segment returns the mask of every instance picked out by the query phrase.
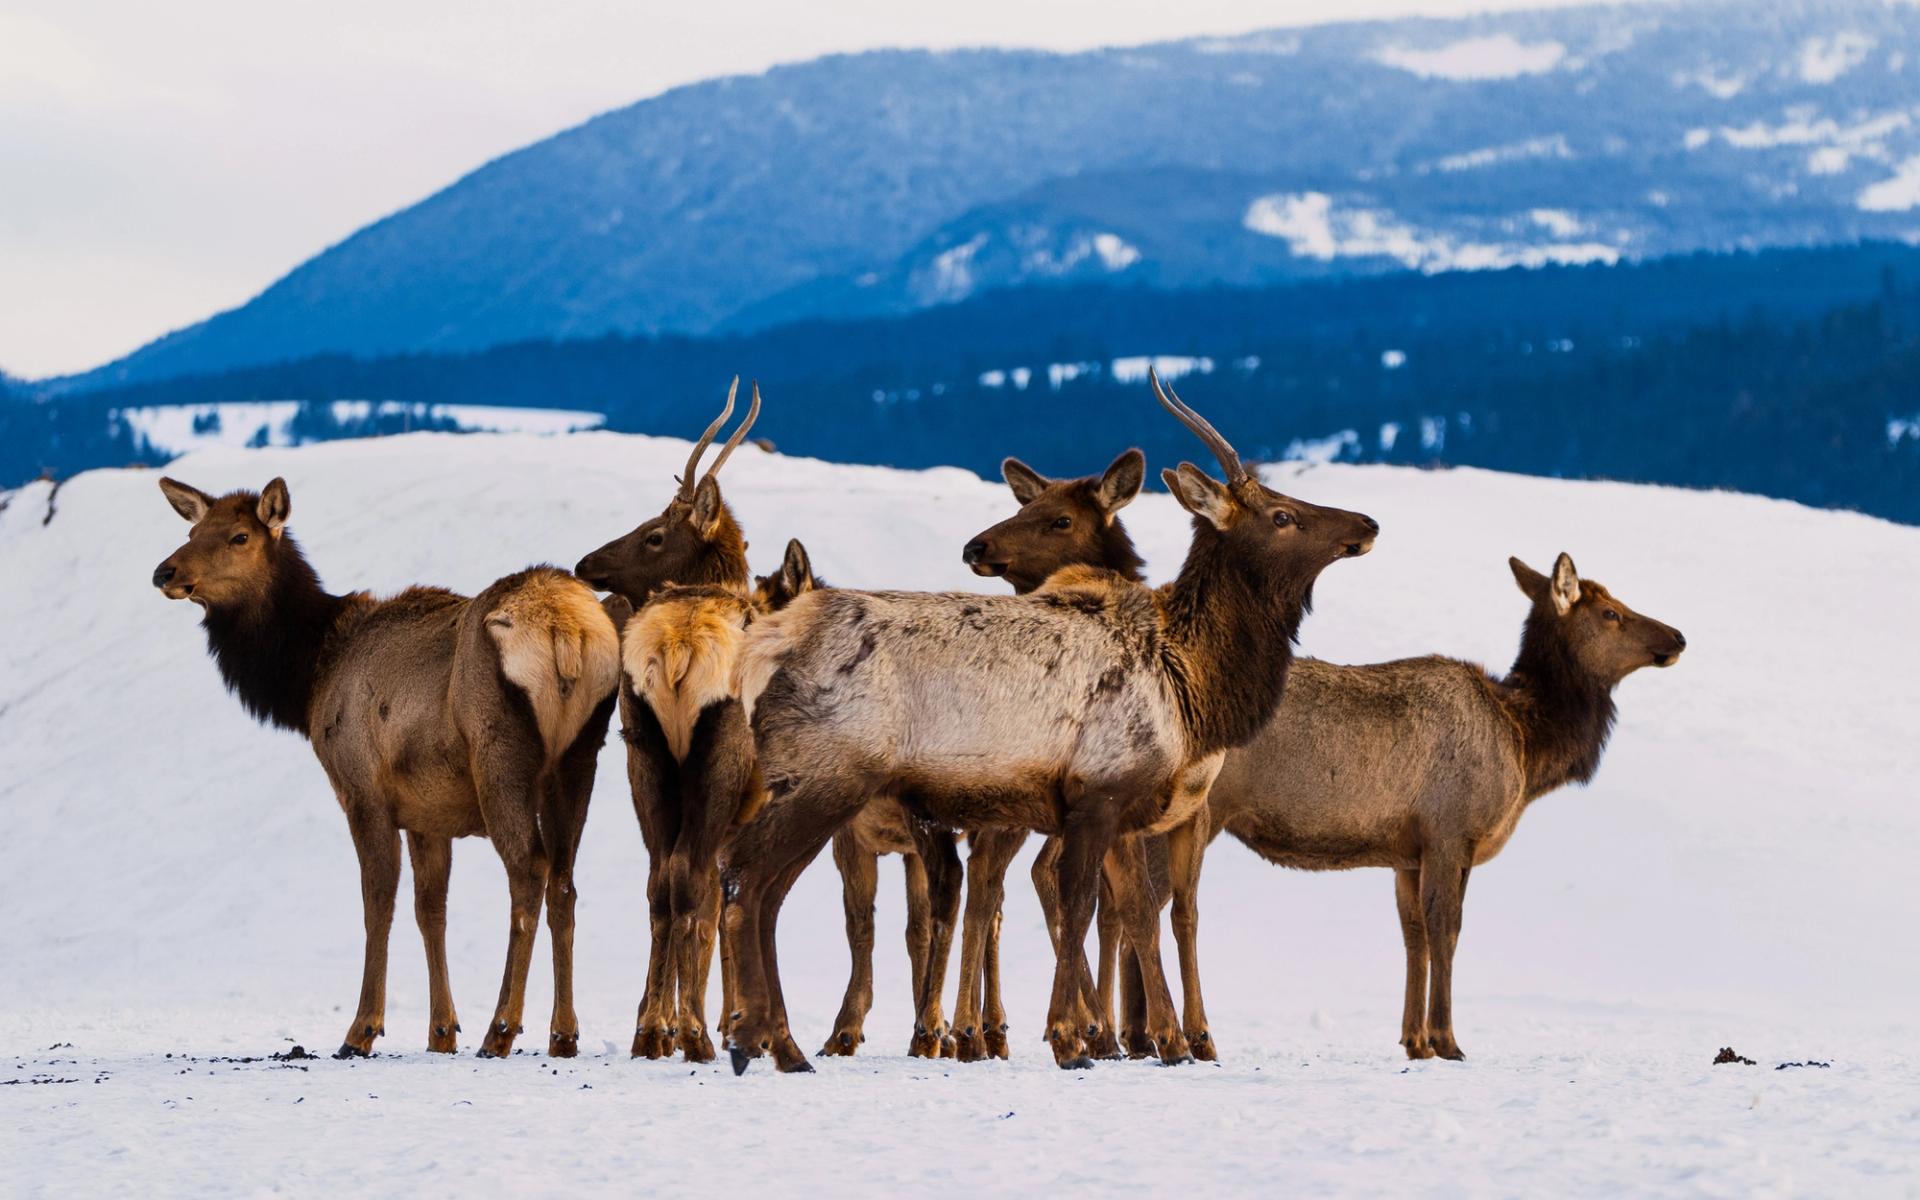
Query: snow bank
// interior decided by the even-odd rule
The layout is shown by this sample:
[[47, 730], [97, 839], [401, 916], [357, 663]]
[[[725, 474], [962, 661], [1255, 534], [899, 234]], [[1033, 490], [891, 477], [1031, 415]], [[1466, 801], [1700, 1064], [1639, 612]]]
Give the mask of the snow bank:
[[[1594, 786], [1542, 799], [1501, 857], [1475, 873], [1458, 962], [1458, 1028], [1469, 1062], [1405, 1064], [1396, 1045], [1403, 954], [1385, 872], [1306, 875], [1270, 868], [1224, 838], [1209, 858], [1201, 899], [1207, 998], [1224, 1063], [1175, 1069], [1128, 1063], [1063, 1076], [1039, 1042], [1051, 954], [1021, 861], [1009, 886], [1004, 941], [1014, 1061], [965, 1067], [902, 1058], [910, 1030], [897, 863], [882, 873], [875, 1003], [863, 1056], [799, 1079], [625, 1059], [645, 964], [644, 866], [617, 738], [606, 747], [579, 870], [578, 999], [586, 1057], [572, 1063], [429, 1058], [423, 962], [401, 890], [382, 1057], [356, 1065], [211, 1062], [211, 1058], [337, 1044], [357, 992], [361, 937], [356, 867], [344, 823], [305, 744], [253, 725], [220, 686], [191, 607], [159, 598], [147, 574], [183, 537], [149, 470], [95, 471], [68, 482], [47, 525], [45, 484], [15, 492], [0, 517], [0, 791], [11, 851], [0, 885], [5, 1100], [0, 1149], [13, 1188], [33, 1192], [634, 1190], [876, 1193], [961, 1185], [990, 1162], [995, 1190], [1386, 1191], [1415, 1194], [1883, 1191], [1913, 1186], [1910, 1114], [1920, 1110], [1911, 1016], [1920, 958], [1906, 951], [1920, 898], [1913, 720], [1920, 642], [1908, 634], [1920, 577], [1920, 529], [1743, 496], [1449, 471], [1294, 465], [1268, 476], [1285, 491], [1370, 512], [1384, 525], [1376, 553], [1326, 572], [1303, 648], [1341, 662], [1441, 651], [1504, 666], [1524, 611], [1505, 564], [1511, 553], [1543, 566], [1562, 548], [1632, 604], [1687, 631], [1686, 659], [1625, 683], [1613, 746]], [[420, 581], [471, 589], [533, 560], [566, 562], [659, 510], [685, 457], [683, 442], [588, 433], [560, 439], [426, 435], [265, 451], [206, 449], [168, 470], [211, 491], [288, 478], [296, 530], [329, 586], [389, 590]], [[1005, 488], [952, 469], [913, 473], [776, 457], [742, 446], [725, 481], [762, 571], [796, 535], [836, 584], [991, 589], [958, 561], [966, 537], [1012, 510]], [[799, 882], [782, 921], [781, 960], [799, 1038], [824, 1039], [847, 975], [838, 882], [824, 856]], [[456, 851], [449, 946], [469, 1051], [494, 998], [505, 943], [506, 890], [489, 846], [476, 839]], [[1157, 493], [1125, 514], [1158, 580], [1176, 570], [1187, 521]], [[550, 983], [541, 931], [523, 1045], [542, 1046]], [[1762, 1061], [1756, 1069], [1706, 1065], [1727, 1043]], [[1120, 447], [1090, 444], [1084, 466], [1095, 471]], [[1813, 1057], [1832, 1068], [1770, 1069]]]
[[1424, 77], [1458, 81], [1475, 81], [1510, 78], [1544, 73], [1554, 68], [1566, 55], [1566, 47], [1557, 41], [1522, 42], [1506, 32], [1490, 36], [1464, 39], [1428, 50], [1391, 45], [1374, 54], [1375, 61]]

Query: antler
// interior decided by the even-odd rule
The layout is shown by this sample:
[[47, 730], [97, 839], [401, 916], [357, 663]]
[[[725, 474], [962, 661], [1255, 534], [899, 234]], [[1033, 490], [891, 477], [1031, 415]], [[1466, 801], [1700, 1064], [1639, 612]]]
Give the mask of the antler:
[[1208, 446], [1224, 470], [1229, 486], [1236, 486], [1250, 477], [1232, 445], [1203, 417], [1180, 400], [1171, 388], [1162, 384], [1155, 369], [1150, 365], [1149, 378], [1158, 401]]
[[692, 450], [685, 469], [680, 479], [678, 498], [682, 500], [690, 500], [694, 494], [696, 483], [695, 473], [700, 459], [719, 430], [730, 417], [734, 409], [738, 380], [737, 374], [733, 379], [724, 409], [706, 429]]
[[759, 413], [761, 401], [756, 380], [752, 385], [750, 408], [742, 423], [728, 439], [719, 455], [706, 472], [706, 478], [715, 476], [755, 422]]

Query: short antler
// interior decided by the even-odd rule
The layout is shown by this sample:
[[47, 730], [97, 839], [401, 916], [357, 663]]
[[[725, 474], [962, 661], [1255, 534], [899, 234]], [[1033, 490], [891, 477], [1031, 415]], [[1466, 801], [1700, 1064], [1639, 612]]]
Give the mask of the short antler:
[[750, 408], [741, 425], [737, 428], [724, 445], [722, 450], [707, 471], [706, 476], [710, 478], [716, 475], [733, 451], [741, 442], [756, 420], [760, 410], [761, 401], [756, 380], [752, 385]]
[[732, 381], [724, 410], [706, 429], [692, 450], [685, 469], [680, 479], [679, 498], [683, 500], [692, 500], [696, 485], [696, 472], [700, 459], [717, 433], [733, 413], [739, 378], [735, 376]]
[[1225, 472], [1228, 485], [1234, 488], [1250, 477], [1239, 456], [1229, 442], [1203, 417], [1180, 400], [1170, 387], [1162, 384], [1155, 369], [1150, 365], [1149, 378], [1158, 401], [1203, 441], [1213, 453]]

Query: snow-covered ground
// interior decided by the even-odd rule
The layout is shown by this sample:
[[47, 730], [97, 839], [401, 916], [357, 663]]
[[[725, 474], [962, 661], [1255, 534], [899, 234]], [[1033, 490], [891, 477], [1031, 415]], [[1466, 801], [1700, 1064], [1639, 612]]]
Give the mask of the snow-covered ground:
[[[247, 1061], [298, 1043], [324, 1053], [338, 1044], [357, 991], [361, 929], [355, 857], [320, 770], [301, 740], [254, 726], [220, 687], [191, 606], [163, 601], [147, 578], [185, 533], [146, 471], [93, 471], [62, 487], [49, 524], [45, 484], [13, 494], [0, 519], [0, 795], [8, 832], [0, 895], [0, 1157], [9, 1194], [538, 1191], [801, 1192], [1342, 1192], [1416, 1194], [1915, 1194], [1920, 1140], [1915, 772], [1920, 529], [1742, 496], [1453, 472], [1288, 465], [1269, 476], [1283, 490], [1372, 513], [1384, 526], [1376, 553], [1326, 572], [1304, 635], [1309, 653], [1354, 662], [1441, 650], [1505, 667], [1524, 611], [1504, 558], [1547, 564], [1561, 548], [1635, 607], [1684, 629], [1691, 645], [1679, 666], [1626, 681], [1614, 744], [1594, 786], [1543, 799], [1499, 860], [1475, 872], [1458, 962], [1457, 1027], [1469, 1061], [1406, 1063], [1396, 1045], [1402, 954], [1385, 872], [1306, 875], [1268, 867], [1225, 838], [1210, 856], [1202, 894], [1203, 963], [1220, 1065], [1103, 1064], [1086, 1073], [1057, 1072], [1039, 1039], [1050, 956], [1022, 863], [1009, 892], [1004, 950], [1015, 1059], [981, 1066], [910, 1060], [898, 864], [882, 874], [877, 995], [864, 1054], [798, 1077], [626, 1059], [644, 968], [643, 859], [616, 740], [606, 750], [579, 871], [578, 985], [583, 1058], [545, 1060], [545, 932], [534, 962], [524, 1054], [502, 1063], [471, 1058], [503, 961], [508, 902], [491, 848], [469, 840], [456, 856], [449, 945], [467, 1055], [427, 1056], [424, 968], [402, 888], [381, 1056], [359, 1063]], [[212, 491], [288, 477], [295, 528], [329, 586], [387, 589], [428, 581], [469, 589], [536, 559], [566, 563], [660, 509], [686, 450], [675, 441], [590, 433], [559, 439], [427, 435], [264, 451], [209, 448], [168, 471]], [[763, 571], [796, 534], [835, 584], [980, 588], [958, 561], [966, 537], [1012, 510], [1006, 489], [952, 469], [912, 473], [774, 457], [743, 447], [724, 480]], [[838, 881], [824, 857], [797, 887], [780, 929], [788, 997], [802, 1043], [824, 1040], [847, 974]], [[1126, 513], [1158, 579], [1176, 569], [1187, 534], [1172, 501], [1156, 493]], [[1759, 1065], [1709, 1066], [1723, 1044]], [[1085, 470], [1098, 470], [1120, 446], [1089, 446]]]

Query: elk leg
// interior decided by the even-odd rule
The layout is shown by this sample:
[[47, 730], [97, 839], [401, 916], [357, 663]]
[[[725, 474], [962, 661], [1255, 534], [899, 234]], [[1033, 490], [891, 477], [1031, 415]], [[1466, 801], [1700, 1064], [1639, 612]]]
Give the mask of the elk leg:
[[919, 991], [915, 1034], [907, 1050], [910, 1056], [933, 1058], [954, 1057], [957, 1048], [943, 1014], [942, 997], [953, 937], [961, 903], [964, 875], [953, 834], [943, 830], [929, 830], [923, 835], [915, 824], [919, 852], [927, 870], [932, 921], [925, 972]]
[[638, 1008], [631, 1057], [657, 1059], [670, 1056], [674, 1048], [671, 1026], [674, 981], [670, 944], [672, 913], [668, 864], [680, 836], [680, 765], [669, 750], [664, 732], [648, 703], [635, 699], [629, 687], [620, 701], [632, 801], [646, 850], [648, 866], [646, 887], [650, 940], [643, 997]]
[[819, 846], [813, 852], [797, 857], [782, 870], [763, 907], [766, 917], [762, 924], [763, 956], [768, 966], [768, 985], [769, 1007], [773, 1020], [773, 1053], [776, 1069], [784, 1073], [811, 1073], [813, 1068], [793, 1038], [777, 962], [777, 942], [774, 931], [779, 909], [799, 876], [817, 853]]
[[1162, 1062], [1168, 1065], [1192, 1061], [1191, 1049], [1179, 1025], [1167, 980], [1161, 966], [1159, 950], [1159, 903], [1149, 873], [1143, 836], [1121, 837], [1107, 854], [1105, 862], [1107, 876], [1112, 886], [1112, 897], [1119, 910], [1126, 939], [1140, 968], [1147, 1005], [1146, 1029]]
[[1443, 861], [1427, 860], [1421, 867], [1421, 906], [1429, 946], [1430, 968], [1430, 990], [1428, 1024], [1430, 1045], [1434, 1055], [1454, 1061], [1465, 1058], [1455, 1038], [1452, 1026], [1452, 963], [1459, 935], [1465, 890], [1469, 869]]
[[680, 993], [677, 1027], [678, 1041], [686, 1062], [712, 1062], [715, 1055], [705, 1016], [705, 975], [703, 960], [711, 943], [703, 937], [700, 926], [710, 908], [710, 896], [717, 892], [717, 874], [711, 864], [695, 864], [692, 875], [688, 911], [676, 916], [679, 957], [677, 965]]
[[1208, 1061], [1217, 1060], [1217, 1049], [1212, 1039], [1202, 997], [1197, 944], [1199, 878], [1209, 840], [1210, 811], [1202, 804], [1189, 822], [1170, 831], [1167, 837], [1171, 882], [1173, 927], [1183, 984], [1183, 1030], [1196, 1058]]
[[1061, 913], [1058, 872], [1062, 843], [1058, 836], [1048, 836], [1034, 862], [1030, 873], [1035, 892], [1041, 907], [1045, 924], [1056, 955], [1061, 953], [1063, 941], [1061, 930]]
[[1138, 957], [1123, 938], [1118, 965], [1119, 992], [1122, 1015], [1122, 1041], [1126, 1056], [1131, 1059], [1142, 1059], [1155, 1055], [1155, 1047], [1146, 1032], [1147, 1012], [1145, 989]]
[[669, 1016], [671, 1008], [672, 975], [670, 940], [672, 920], [668, 864], [663, 850], [651, 855], [647, 884], [651, 941], [644, 994], [637, 1018], [631, 1057], [657, 1059], [671, 1056], [673, 1045]]
[[699, 929], [701, 944], [697, 990], [703, 997], [708, 993], [711, 970], [717, 949], [722, 969], [721, 985], [722, 991], [721, 1020], [714, 1026], [714, 1032], [724, 1040], [729, 1028], [729, 1018], [734, 1004], [731, 953], [720, 941], [718, 928], [722, 904], [718, 870], [712, 878]]
[[415, 915], [424, 943], [428, 969], [430, 996], [430, 1015], [427, 1047], [430, 1052], [453, 1053], [457, 1050], [458, 1021], [451, 993], [445, 942], [447, 897], [451, 864], [451, 839], [408, 831], [407, 843], [414, 888]]
[[1070, 796], [1059, 856], [1058, 879], [1060, 914], [1059, 947], [1046, 1033], [1058, 1065], [1069, 1070], [1092, 1066], [1082, 1034], [1086, 1025], [1075, 1025], [1075, 1004], [1084, 1004], [1086, 969], [1084, 943], [1093, 914], [1101, 865], [1113, 838], [1118, 808], [1104, 797], [1092, 797], [1076, 786], [1079, 795]]
[[957, 1057], [963, 1061], [977, 1061], [988, 1056], [982, 1012], [982, 976], [987, 948], [993, 937], [1002, 900], [1006, 870], [1026, 838], [1025, 830], [985, 830], [973, 830], [969, 835], [970, 848], [966, 868], [966, 893], [960, 974], [955, 1013]]
[[1116, 961], [1120, 945], [1120, 921], [1109, 883], [1103, 873], [1095, 922], [1098, 945], [1098, 965], [1092, 1025], [1098, 1028], [1091, 1036], [1089, 1052], [1093, 1057], [1103, 1059], [1121, 1058], [1120, 1041], [1116, 1038], [1113, 1005]]
[[[832, 843], [834, 861], [841, 874], [845, 922], [851, 962], [850, 978], [831, 1034], [819, 1053], [824, 1056], [855, 1054], [864, 1037], [863, 1026], [872, 1004], [872, 976], [875, 930], [874, 905], [877, 888], [877, 857], [860, 843], [852, 830], [844, 829], [835, 834]], [[916, 987], [922, 969], [923, 949], [914, 954]], [[909, 927], [909, 949], [913, 950], [911, 923]], [[911, 898], [912, 871], [909, 867], [909, 893]]]
[[1395, 870], [1396, 902], [1406, 956], [1406, 964], [1401, 1043], [1408, 1059], [1432, 1058], [1434, 1052], [1428, 1036], [1426, 1013], [1429, 969], [1429, 949], [1420, 896], [1421, 871], [1417, 868]]
[[388, 943], [399, 877], [399, 835], [385, 809], [374, 804], [347, 800], [346, 805], [351, 834], [360, 865], [365, 939], [361, 990], [356, 1015], [335, 1058], [364, 1057], [370, 1054], [374, 1040], [384, 1033], [384, 1007]]
[[1000, 940], [1002, 935], [1003, 913], [996, 908], [985, 949], [983, 971], [984, 1011], [984, 1042], [988, 1056], [1004, 1060], [1010, 1057], [1007, 1020], [1002, 998], [1000, 964]]
[[577, 898], [574, 869], [591, 797], [598, 758], [615, 703], [610, 696], [590, 716], [573, 743], [563, 755], [549, 781], [549, 798], [540, 820], [540, 838], [550, 857], [546, 891], [546, 904], [554, 979], [553, 1005], [547, 1054], [551, 1057], [577, 1057], [580, 1026], [574, 1005], [573, 972], [575, 909]]
[[[775, 941], [777, 918], [786, 887], [858, 810], [866, 796], [857, 793], [850, 801], [843, 793], [801, 784], [764, 809], [758, 818], [738, 832], [732, 848], [727, 873], [723, 936], [735, 946], [738, 998], [734, 1013], [729, 1049], [735, 1074], [744, 1073], [753, 1058], [775, 1049], [776, 1031], [781, 1035], [781, 1055], [789, 1055], [783, 999], [778, 987]], [[776, 1060], [781, 1070], [810, 1070], [803, 1055]]]
[[509, 941], [499, 997], [479, 1052], [481, 1057], [507, 1057], [522, 1028], [526, 983], [551, 860], [538, 827], [539, 768], [525, 765], [539, 760], [541, 750], [519, 739], [503, 736], [478, 750], [472, 771], [487, 832], [506, 870], [510, 899]]

